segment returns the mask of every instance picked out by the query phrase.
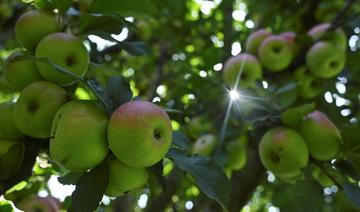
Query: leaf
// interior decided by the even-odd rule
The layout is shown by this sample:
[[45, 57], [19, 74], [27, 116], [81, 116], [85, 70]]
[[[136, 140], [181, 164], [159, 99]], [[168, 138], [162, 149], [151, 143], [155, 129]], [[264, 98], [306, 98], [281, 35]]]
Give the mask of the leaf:
[[272, 202], [275, 206], [279, 207], [281, 211], [302, 212], [306, 211], [319, 212], [321, 211], [321, 206], [323, 203], [323, 192], [321, 187], [318, 183], [311, 179], [305, 179], [307, 180], [300, 181], [294, 185], [289, 185], [287, 184], [275, 190]]
[[174, 109], [166, 108], [164, 109], [167, 113], [172, 114], [183, 114], [184, 112], [180, 110]]
[[12, 146], [7, 153], [3, 155], [0, 159], [0, 179], [6, 179], [12, 177], [18, 171], [22, 164], [24, 157], [25, 151], [25, 147], [23, 141]]
[[119, 34], [122, 30], [124, 26], [126, 26], [124, 18], [116, 14], [85, 14], [80, 16], [79, 22], [78, 27], [79, 25], [79, 34], [94, 34], [102, 37], [103, 33], [105, 32], [108, 34]]
[[0, 211], [3, 212], [11, 212], [13, 211], [12, 207], [10, 203], [4, 201], [0, 201]]
[[341, 129], [341, 134], [343, 138], [343, 143], [342, 147], [343, 149], [345, 159], [350, 162], [357, 172], [358, 173], [360, 173], [360, 144], [358, 139], [360, 136], [360, 125], [358, 124], [356, 125], [351, 126]]
[[171, 158], [178, 167], [186, 171], [194, 177], [196, 183], [204, 194], [210, 198], [216, 201], [225, 209], [228, 204], [230, 192], [230, 183], [224, 172], [220, 166], [211, 158], [198, 155], [191, 156], [189, 157], [179, 150], [175, 149], [170, 149], [167, 155], [170, 159]]
[[355, 168], [352, 162], [344, 160], [337, 160], [335, 164], [336, 168], [343, 174], [349, 176], [355, 180], [360, 181], [360, 177], [359, 173]]
[[343, 185], [343, 187], [344, 191], [349, 200], [351, 200], [360, 210], [360, 187], [350, 184], [347, 183]]
[[110, 77], [108, 80], [107, 87], [106, 89], [114, 103], [114, 109], [115, 109], [121, 105], [131, 100], [133, 96], [129, 83], [126, 81], [121, 77]]
[[65, 175], [58, 178], [58, 180], [61, 184], [66, 185], [76, 185], [76, 183], [77, 183], [79, 179], [83, 174], [82, 172], [70, 172], [66, 174]]
[[174, 145], [184, 151], [185, 151], [189, 150], [191, 146], [190, 147], [190, 142], [188, 138], [183, 132], [179, 131], [174, 131], [172, 135], [172, 141], [173, 145]]
[[275, 89], [272, 94], [274, 100], [280, 107], [281, 108], [286, 108], [290, 106], [296, 101], [298, 93], [297, 92], [297, 84], [294, 82], [289, 82], [285, 84], [275, 88]]
[[105, 90], [95, 78], [91, 78], [91, 79], [86, 80], [86, 84], [93, 92], [100, 101], [106, 110], [109, 115], [111, 115], [113, 112], [113, 102], [106, 90]]
[[136, 56], [145, 55], [149, 55], [150, 50], [146, 44], [142, 42], [120, 42], [119, 44], [121, 47], [122, 48], [130, 54]]
[[157, 11], [156, 8], [150, 0], [94, 0], [90, 7], [90, 12], [107, 13], [118, 12], [123, 15], [130, 16], [136, 16], [151, 15], [156, 14]]
[[94, 211], [98, 208], [99, 204], [108, 185], [109, 177], [109, 169], [107, 163], [103, 163], [89, 172], [84, 174], [79, 180], [76, 186], [76, 190], [72, 193], [71, 207], [67, 210], [70, 212], [85, 212]]
[[52, 3], [55, 9], [56, 8], [61, 12], [59, 13], [64, 13], [70, 8], [73, 3], [73, 0], [52, 0]]
[[163, 160], [161, 160], [161, 161], [154, 165], [149, 168], [150, 170], [150, 176], [155, 180], [157, 184], [161, 186], [163, 190], [166, 190], [166, 181], [163, 175]]

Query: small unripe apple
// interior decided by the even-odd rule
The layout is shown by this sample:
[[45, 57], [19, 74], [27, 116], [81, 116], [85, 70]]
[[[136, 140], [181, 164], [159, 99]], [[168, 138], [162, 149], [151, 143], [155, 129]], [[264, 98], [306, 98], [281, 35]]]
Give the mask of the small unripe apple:
[[262, 71], [261, 66], [258, 60], [252, 55], [247, 53], [243, 53], [233, 57], [229, 58], [225, 63], [223, 70], [223, 74], [225, 82], [233, 88], [236, 84], [241, 87], [249, 87], [255, 85], [255, 81], [261, 79], [262, 75]]
[[20, 132], [17, 128], [15, 124], [14, 117], [14, 113], [15, 103], [13, 102], [7, 102], [0, 104], [0, 139], [19, 140], [23, 139], [24, 138], [24, 134]]
[[299, 82], [299, 84], [298, 89], [300, 97], [304, 99], [311, 99], [316, 97], [317, 96], [322, 93], [324, 87], [323, 86], [323, 81], [320, 79], [316, 78], [310, 74], [305, 72], [302, 78]]
[[214, 150], [215, 147], [217, 142], [216, 137], [210, 134], [207, 134], [203, 135], [196, 140], [193, 146], [193, 150], [192, 152], [193, 154], [197, 154], [205, 156], [207, 156], [211, 155]]
[[20, 18], [16, 21], [15, 28], [15, 35], [18, 42], [25, 48], [30, 51], [34, 51], [40, 40], [47, 35], [51, 33], [57, 32], [61, 30], [62, 25], [58, 18], [55, 15], [48, 12], [36, 10], [32, 10], [27, 12], [20, 16]]
[[36, 138], [50, 138], [51, 125], [54, 117], [59, 108], [69, 100], [69, 99], [65, 90], [55, 84], [45, 81], [39, 81], [31, 84], [25, 88], [22, 92], [15, 105], [14, 112], [14, 118], [16, 126], [20, 131], [26, 135]]
[[315, 166], [312, 172], [312, 175], [314, 179], [318, 182], [319, 182], [320, 185], [324, 187], [329, 187], [333, 185], [334, 185], [334, 183], [331, 179], [331, 178], [328, 177], [320, 168], [316, 167]]
[[108, 116], [104, 109], [94, 101], [80, 100], [74, 100], [62, 106], [57, 112], [52, 125], [50, 145], [50, 156], [59, 164], [70, 171], [80, 172], [88, 170], [100, 164], [106, 156], [108, 152], [107, 136]]
[[200, 116], [198, 116], [190, 119], [190, 122], [187, 124], [186, 129], [187, 133], [191, 138], [195, 139], [202, 135], [202, 134], [207, 133], [211, 130], [212, 126], [212, 124], [209, 120], [204, 117]]
[[261, 139], [259, 147], [259, 152], [261, 161], [265, 168], [272, 172], [277, 176], [281, 178], [291, 178], [296, 176], [300, 173], [303, 168], [307, 166], [309, 158], [309, 151], [307, 146], [304, 140], [296, 131], [282, 127], [279, 127], [268, 130]]
[[240, 170], [246, 165], [247, 153], [247, 137], [245, 136], [241, 136], [241, 137], [228, 143], [227, 143], [225, 148], [228, 158], [228, 160], [225, 166], [231, 169], [232, 170]]
[[288, 67], [292, 61], [293, 57], [293, 53], [289, 43], [288, 42], [284, 37], [277, 35], [272, 35], [263, 40], [258, 50], [259, 59], [262, 65], [269, 70], [275, 72], [281, 71]]
[[35, 196], [31, 196], [21, 201], [17, 206], [20, 209], [27, 212], [58, 212], [60, 209], [58, 205], [52, 198], [46, 197], [41, 197], [37, 196], [33, 195]]
[[172, 139], [172, 131], [170, 118], [162, 108], [150, 102], [138, 100], [123, 104], [112, 114], [108, 128], [108, 139], [111, 150], [117, 159], [129, 166], [142, 168], [154, 165], [162, 159], [168, 151], [170, 147]]
[[147, 182], [148, 178], [148, 171], [144, 168], [137, 168], [128, 166], [116, 159], [114, 159], [109, 162], [109, 183], [107, 188], [104, 194], [111, 197], [116, 197], [141, 188], [144, 187]]
[[[48, 58], [51, 62], [56, 64], [81, 77], [85, 75], [88, 69], [89, 63], [89, 55], [86, 48], [80, 39], [71, 34], [65, 33], [53, 33], [48, 35], [41, 40], [36, 49], [36, 57], [41, 58]], [[37, 62], [36, 64], [40, 73], [45, 79], [60, 85], [68, 85], [74, 83], [76, 80], [64, 74], [59, 72], [55, 69], [49, 64], [42, 62]]]
[[295, 176], [285, 177], [280, 177], [278, 178], [285, 182], [290, 184], [294, 184], [298, 181], [304, 178], [304, 176], [303, 172], [299, 171], [298, 174], [293, 175]]
[[285, 38], [289, 44], [290, 47], [292, 51], [294, 56], [297, 55], [298, 51], [299, 51], [299, 47], [297, 43], [295, 41], [296, 33], [291, 31], [285, 31], [287, 32], [283, 32], [280, 34], [279, 35]]
[[344, 67], [345, 63], [345, 54], [343, 51], [339, 51], [339, 48], [333, 44], [329, 42], [324, 41], [320, 41], [315, 43], [308, 51], [306, 55], [306, 64], [309, 70], [314, 76], [325, 79], [331, 78], [335, 76], [341, 72]]
[[20, 56], [28, 55], [28, 53], [24, 51], [17, 51], [15, 52], [9, 56], [4, 66], [4, 76], [6, 80], [11, 86], [14, 90], [20, 91], [22, 90], [28, 85], [36, 81], [39, 81], [43, 79], [37, 69], [36, 64], [33, 60], [26, 60], [10, 61], [14, 58]]
[[314, 105], [316, 104], [313, 103], [309, 104], [301, 105], [299, 106], [290, 108], [285, 111], [281, 114], [281, 120], [283, 124], [287, 127], [293, 128], [297, 128], [303, 119], [303, 117], [310, 113], [314, 111], [316, 106]]
[[271, 33], [264, 29], [258, 29], [250, 34], [246, 40], [245, 44], [245, 48], [246, 52], [256, 55], [258, 51], [258, 49], [260, 45], [263, 40], [271, 35]]
[[306, 142], [309, 148], [310, 155], [316, 159], [325, 161], [330, 160], [336, 157], [340, 150], [341, 142], [342, 144], [342, 139], [339, 131], [333, 123], [327, 116], [327, 115], [320, 111], [316, 110], [306, 116], [299, 126], [299, 132], [302, 136]]
[[328, 41], [337, 46], [342, 50], [346, 50], [347, 44], [347, 38], [345, 32], [340, 28], [336, 28], [336, 29], [329, 32], [327, 32], [327, 31], [331, 24], [329, 23], [324, 23], [317, 25], [312, 28], [308, 31], [308, 35], [313, 38], [314, 41], [319, 39], [323, 40]]

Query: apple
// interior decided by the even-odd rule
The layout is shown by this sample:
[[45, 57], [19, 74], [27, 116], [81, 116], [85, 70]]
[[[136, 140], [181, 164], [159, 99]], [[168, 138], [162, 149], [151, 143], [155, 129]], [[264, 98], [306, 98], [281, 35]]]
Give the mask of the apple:
[[54, 117], [58, 109], [69, 100], [69, 98], [65, 90], [57, 85], [50, 82], [44, 81], [39, 81], [31, 84], [24, 89], [18, 99], [14, 109], [14, 118], [16, 127], [24, 134], [35, 138], [50, 138], [51, 125]]
[[258, 29], [250, 34], [246, 40], [245, 44], [245, 48], [246, 52], [256, 55], [258, 51], [258, 48], [263, 40], [271, 35], [271, 33], [264, 29]]
[[16, 21], [15, 28], [15, 35], [18, 42], [25, 48], [30, 51], [34, 51], [40, 40], [47, 35], [61, 30], [62, 26], [60, 19], [53, 14], [45, 11], [31, 10], [21, 15], [20, 18]]
[[299, 51], [299, 47], [295, 41], [296, 35], [296, 33], [291, 31], [285, 31], [287, 32], [283, 32], [279, 34], [280, 36], [284, 37], [289, 44], [290, 47], [292, 51], [294, 56], [297, 55], [298, 51]]
[[339, 131], [332, 121], [328, 118], [326, 114], [316, 109], [315, 111], [307, 115], [304, 119], [300, 124], [298, 130], [306, 142], [309, 148], [310, 154], [314, 158], [319, 160], [326, 161], [330, 160], [334, 158], [338, 155], [342, 141], [342, 139]]
[[10, 102], [1, 103], [0, 106], [0, 139], [20, 140], [24, 138], [24, 134], [20, 132], [17, 128], [15, 124], [14, 117], [14, 113], [15, 103], [10, 101]]
[[41, 197], [33, 195], [31, 196], [26, 198], [19, 202], [16, 206], [20, 209], [27, 212], [58, 212], [60, 209], [57, 203], [52, 198], [48, 197]]
[[22, 164], [25, 152], [25, 146], [23, 141], [17, 141], [4, 139], [0, 139], [0, 179], [8, 179], [11, 177], [18, 171]]
[[345, 63], [345, 54], [343, 51], [339, 51], [338, 47], [329, 42], [323, 41], [319, 41], [314, 44], [308, 51], [306, 54], [306, 64], [310, 72], [315, 76], [324, 79], [332, 78], [341, 72], [344, 67]]
[[43, 79], [37, 69], [36, 63], [32, 60], [24, 60], [10, 61], [17, 57], [29, 55], [27, 52], [23, 51], [15, 51], [14, 53], [9, 56], [4, 66], [4, 76], [6, 80], [11, 86], [15, 90], [19, 91], [23, 90], [26, 86], [36, 81], [39, 81]]
[[193, 154], [197, 154], [205, 156], [210, 156], [214, 150], [216, 146], [217, 141], [216, 137], [210, 134], [207, 134], [203, 135], [196, 140], [193, 146], [192, 152]]
[[295, 176], [287, 177], [280, 177], [278, 178], [285, 182], [290, 184], [294, 184], [298, 181], [302, 179], [304, 179], [304, 175], [303, 172], [299, 171], [298, 174], [293, 175]]
[[107, 136], [108, 116], [104, 109], [94, 101], [82, 100], [74, 100], [67, 103], [60, 108], [56, 114], [52, 124], [50, 144], [50, 155], [58, 164], [69, 170], [76, 172], [80, 172], [88, 170], [100, 164], [106, 156], [108, 152]]
[[169, 149], [172, 141], [172, 131], [170, 118], [162, 108], [148, 101], [138, 100], [126, 103], [120, 106], [111, 116], [108, 128], [108, 140], [111, 150], [117, 159], [129, 166], [142, 168], [154, 165], [162, 159]]
[[336, 29], [329, 32], [327, 32], [327, 31], [331, 24], [329, 23], [324, 23], [317, 25], [310, 29], [307, 34], [315, 41], [320, 40], [318, 39], [328, 41], [339, 47], [341, 50], [345, 51], [347, 46], [347, 38], [345, 32], [340, 28], [336, 28]]
[[286, 39], [282, 36], [276, 35], [272, 35], [263, 40], [258, 50], [259, 59], [262, 65], [269, 70], [274, 72], [278, 72], [283, 70], [287, 67], [289, 66], [292, 61], [293, 57], [293, 52], [290, 45]]
[[292, 178], [299, 175], [302, 169], [307, 166], [309, 158], [309, 151], [307, 146], [303, 138], [294, 130], [282, 127], [277, 127], [267, 131], [261, 139], [259, 146], [259, 153], [261, 161], [265, 168], [272, 172], [275, 175], [281, 178]]
[[241, 170], [246, 164], [247, 154], [246, 149], [247, 151], [247, 137], [245, 136], [241, 136], [241, 137], [235, 140], [231, 141], [227, 143], [225, 148], [228, 158], [228, 160], [225, 166], [231, 169], [232, 170]]
[[314, 167], [313, 172], [312, 170], [312, 175], [315, 180], [322, 186], [325, 187], [329, 187], [335, 184], [333, 182], [324, 172], [325, 171], [323, 171], [319, 168], [318, 167]]
[[[233, 88], [236, 84], [241, 87], [250, 87], [254, 85], [256, 80], [261, 79], [262, 75], [262, 69], [260, 64], [256, 57], [247, 53], [243, 53], [236, 56], [229, 58], [225, 63], [223, 70], [223, 74], [225, 82]], [[239, 81], [238, 79], [239, 76]]]
[[299, 84], [298, 89], [300, 97], [304, 99], [312, 99], [322, 93], [323, 89], [323, 81], [320, 79], [316, 78], [310, 74], [305, 72], [302, 78], [299, 82]]
[[[83, 44], [81, 40], [73, 35], [66, 33], [52, 33], [43, 38], [37, 46], [35, 54], [37, 58], [48, 58], [52, 62], [56, 64], [81, 77], [85, 75], [88, 69], [89, 63], [89, 56], [86, 48]], [[38, 61], [37, 66], [40, 73], [46, 80], [62, 85], [68, 85], [73, 84], [76, 80], [64, 74], [57, 71], [50, 65], [46, 63]]]
[[202, 134], [210, 131], [212, 127], [212, 123], [208, 121], [205, 117], [200, 116], [196, 116], [196, 117], [190, 119], [190, 122], [187, 124], [186, 129], [187, 133], [190, 137], [194, 139], [199, 137]]
[[140, 189], [147, 183], [148, 177], [148, 173], [146, 168], [139, 168], [131, 167], [123, 163], [116, 159], [114, 159], [109, 162], [109, 183], [107, 188], [104, 194], [111, 197], [114, 197], [122, 195], [135, 190]]
[[297, 128], [303, 119], [303, 117], [312, 112], [315, 110], [315, 103], [310, 103], [312, 104], [307, 104], [294, 107], [288, 109], [281, 114], [281, 120], [283, 124], [287, 127], [294, 128], [294, 129]]

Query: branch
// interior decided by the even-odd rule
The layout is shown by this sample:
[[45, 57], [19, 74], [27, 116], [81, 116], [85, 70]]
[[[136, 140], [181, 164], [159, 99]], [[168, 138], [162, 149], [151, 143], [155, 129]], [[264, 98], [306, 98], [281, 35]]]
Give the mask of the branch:
[[340, 10], [331, 23], [330, 27], [326, 30], [329, 31], [331, 31], [337, 28], [343, 24], [344, 22], [345, 24], [345, 15], [351, 7], [352, 5], [356, 0], [348, 0], [342, 9]]
[[220, 6], [224, 16], [223, 23], [223, 31], [222, 29], [224, 36], [224, 44], [223, 51], [224, 55], [223, 56], [223, 60], [225, 60], [229, 57], [231, 56], [231, 47], [233, 39], [233, 21], [232, 17], [233, 7], [233, 0], [223, 0], [223, 1]]
[[329, 173], [317, 160], [311, 157], [310, 159], [312, 163], [318, 167], [320, 169], [321, 169], [322, 172], [325, 173], [326, 176], [331, 179], [336, 186], [340, 189], [344, 189], [343, 188], [340, 183], [336, 180], [336, 178]]

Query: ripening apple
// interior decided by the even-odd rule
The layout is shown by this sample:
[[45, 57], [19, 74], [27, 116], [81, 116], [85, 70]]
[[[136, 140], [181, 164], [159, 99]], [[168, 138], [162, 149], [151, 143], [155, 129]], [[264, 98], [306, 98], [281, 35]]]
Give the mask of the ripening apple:
[[67, 103], [60, 108], [56, 114], [52, 125], [50, 145], [50, 155], [58, 164], [71, 171], [80, 172], [88, 170], [100, 164], [106, 156], [109, 150], [107, 142], [107, 129], [109, 117], [103, 108], [99, 104], [94, 101], [82, 100], [74, 100]]
[[16, 206], [20, 209], [27, 212], [58, 212], [60, 209], [58, 204], [55, 200], [50, 197], [41, 197], [33, 195], [24, 199], [18, 204]]
[[200, 116], [196, 116], [196, 117], [191, 118], [189, 123], [187, 124], [186, 129], [187, 133], [191, 138], [195, 139], [202, 135], [202, 134], [207, 133], [211, 130], [212, 126], [212, 123], [208, 121], [205, 117]]
[[245, 48], [246, 52], [251, 53], [249, 54], [255, 55], [258, 53], [258, 49], [260, 45], [263, 40], [271, 35], [272, 34], [268, 31], [264, 29], [258, 29], [250, 34], [246, 40], [245, 44]]
[[109, 162], [109, 183], [107, 188], [104, 194], [111, 197], [119, 196], [144, 187], [147, 182], [148, 178], [148, 173], [146, 168], [139, 168], [131, 167], [123, 163], [116, 159], [114, 159]]
[[243, 53], [236, 56], [229, 58], [225, 63], [223, 70], [223, 74], [225, 82], [230, 86], [233, 87], [236, 85], [242, 87], [250, 87], [255, 85], [256, 80], [261, 79], [262, 75], [262, 69], [260, 64], [256, 57], [247, 53]]
[[228, 158], [228, 160], [225, 166], [230, 169], [233, 170], [240, 170], [246, 165], [247, 153], [247, 139], [249, 139], [245, 136], [241, 136], [241, 137], [235, 140], [231, 141], [227, 143], [225, 148]]
[[23, 60], [11, 61], [15, 58], [20, 56], [24, 56], [28, 55], [28, 53], [24, 51], [17, 51], [15, 52], [9, 56], [4, 66], [4, 76], [6, 80], [11, 86], [14, 90], [20, 91], [24, 89], [26, 86], [36, 81], [39, 81], [43, 79], [37, 69], [36, 64], [33, 60]]
[[283, 36], [277, 35], [272, 35], [263, 40], [258, 50], [259, 59], [262, 65], [269, 70], [274, 72], [278, 72], [283, 70], [289, 66], [292, 61], [293, 57], [293, 52], [288, 42]]
[[[86, 73], [88, 69], [89, 63], [89, 55], [86, 48], [80, 39], [71, 34], [65, 33], [53, 33], [43, 38], [37, 46], [35, 55], [39, 58], [48, 58], [51, 62], [56, 64], [64, 68], [82, 78]], [[64, 74], [59, 72], [55, 69], [49, 64], [42, 62], [38, 61], [36, 64], [40, 73], [46, 80], [62, 85], [69, 85], [75, 82], [76, 80]]]
[[308, 114], [300, 124], [298, 130], [306, 142], [309, 148], [310, 155], [316, 159], [325, 161], [330, 160], [334, 158], [338, 155], [342, 141], [342, 139], [339, 131], [332, 121], [322, 112], [317, 110], [309, 114]]
[[36, 10], [32, 10], [27, 12], [20, 16], [20, 18], [16, 21], [15, 28], [15, 35], [17, 40], [23, 47], [32, 52], [33, 52], [41, 39], [47, 35], [51, 33], [57, 32], [61, 30], [62, 26], [60, 19], [53, 14], [49, 12]]
[[297, 43], [295, 42], [296, 34], [295, 32], [289, 31], [285, 31], [287, 32], [283, 32], [279, 34], [280, 36], [284, 37], [289, 44], [290, 47], [292, 51], [294, 56], [297, 55], [298, 51], [299, 51], [299, 47]]
[[161, 160], [169, 150], [172, 140], [172, 131], [170, 118], [162, 108], [148, 101], [138, 100], [126, 103], [120, 106], [111, 116], [108, 128], [108, 140], [111, 150], [117, 159], [129, 166], [141, 168], [151, 166], [155, 164]]
[[314, 179], [318, 182], [319, 182], [320, 185], [324, 187], [329, 187], [333, 185], [334, 185], [334, 183], [324, 172], [324, 171], [319, 168], [315, 166], [312, 172], [312, 175]]
[[18, 171], [22, 164], [25, 152], [25, 146], [23, 141], [17, 141], [4, 139], [0, 139], [0, 180], [5, 179], [7, 179], [11, 177]]
[[22, 92], [15, 105], [14, 112], [14, 118], [16, 126], [20, 131], [26, 135], [36, 138], [50, 138], [51, 125], [54, 117], [59, 108], [69, 100], [69, 99], [65, 90], [57, 85], [50, 82], [44, 81], [38, 81], [31, 84], [25, 88]]
[[341, 28], [337, 28], [328, 32], [327, 33], [328, 28], [332, 25], [329, 23], [324, 23], [317, 25], [312, 28], [308, 31], [308, 35], [313, 38], [314, 41], [318, 40], [318, 39], [331, 42], [333, 44], [337, 46], [342, 50], [346, 50], [347, 44], [347, 38], [345, 33]]
[[334, 77], [341, 72], [344, 67], [345, 63], [345, 52], [339, 51], [338, 47], [333, 44], [329, 42], [324, 41], [320, 41], [315, 43], [308, 51], [306, 55], [306, 64], [310, 72], [315, 76], [324, 79], [326, 79]]
[[272, 172], [277, 176], [281, 178], [291, 178], [299, 175], [302, 169], [307, 166], [309, 158], [309, 151], [307, 146], [303, 138], [294, 130], [282, 127], [279, 127], [268, 130], [261, 139], [259, 146], [259, 152], [261, 161], [265, 168]]
[[0, 106], [0, 139], [19, 140], [20, 140], [24, 138], [24, 134], [20, 132], [17, 128], [15, 124], [14, 117], [14, 113], [15, 103], [10, 101], [10, 102], [1, 103]]
[[210, 134], [207, 134], [203, 135], [196, 140], [193, 146], [192, 152], [193, 154], [197, 154], [205, 156], [210, 156], [214, 150], [216, 146], [217, 141], [216, 137]]

